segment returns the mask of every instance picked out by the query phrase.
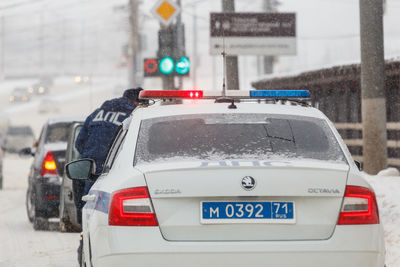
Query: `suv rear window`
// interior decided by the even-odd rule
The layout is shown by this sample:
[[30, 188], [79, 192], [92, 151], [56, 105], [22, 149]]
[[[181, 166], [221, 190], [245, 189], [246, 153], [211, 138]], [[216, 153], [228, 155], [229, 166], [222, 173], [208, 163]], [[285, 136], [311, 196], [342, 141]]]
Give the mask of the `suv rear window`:
[[335, 137], [326, 122], [322, 119], [294, 116], [259, 114], [202, 114], [198, 115], [186, 115], [157, 118], [144, 120], [141, 125], [135, 157], [135, 163], [144, 163], [173, 160], [217, 160], [238, 159], [255, 160], [278, 159], [310, 159], [339, 162], [346, 162], [342, 151]]
[[45, 143], [67, 142], [69, 133], [69, 128], [71, 124], [72, 123], [55, 123], [57, 124], [53, 124], [49, 125], [46, 134]]

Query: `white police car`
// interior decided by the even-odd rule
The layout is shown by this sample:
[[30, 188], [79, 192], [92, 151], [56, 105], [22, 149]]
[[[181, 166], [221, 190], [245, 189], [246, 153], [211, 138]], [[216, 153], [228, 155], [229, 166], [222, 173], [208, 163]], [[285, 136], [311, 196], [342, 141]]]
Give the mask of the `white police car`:
[[[102, 174], [84, 199], [86, 203], [83, 213], [84, 266], [238, 266], [346, 266], [353, 267], [384, 266], [385, 253], [382, 227], [373, 190], [362, 177], [345, 145], [331, 122], [318, 110], [308, 106], [299, 97], [309, 97], [308, 91], [251, 91], [247, 97], [230, 96], [212, 101], [199, 100], [210, 98], [202, 91], [145, 91], [141, 91], [141, 98], [162, 99], [193, 98], [180, 105], [153, 105], [137, 108], [131, 117], [125, 121], [111, 148]], [[84, 159], [68, 164], [67, 171], [70, 178], [79, 179], [90, 177], [94, 170], [93, 161]]]

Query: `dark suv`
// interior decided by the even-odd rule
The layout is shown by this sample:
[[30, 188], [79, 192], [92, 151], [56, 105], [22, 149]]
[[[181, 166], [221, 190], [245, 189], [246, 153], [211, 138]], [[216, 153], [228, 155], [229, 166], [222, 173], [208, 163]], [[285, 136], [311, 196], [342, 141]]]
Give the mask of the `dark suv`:
[[77, 121], [82, 121], [82, 118], [59, 118], [48, 120], [43, 127], [37, 145], [36, 151], [33, 153], [30, 148], [24, 149], [20, 154], [29, 155], [34, 155], [34, 158], [28, 179], [28, 186], [26, 198], [26, 206], [28, 218], [33, 224], [34, 230], [47, 229], [49, 225], [48, 218], [55, 218], [59, 217], [60, 188], [64, 169], [66, 149], [70, 126]]

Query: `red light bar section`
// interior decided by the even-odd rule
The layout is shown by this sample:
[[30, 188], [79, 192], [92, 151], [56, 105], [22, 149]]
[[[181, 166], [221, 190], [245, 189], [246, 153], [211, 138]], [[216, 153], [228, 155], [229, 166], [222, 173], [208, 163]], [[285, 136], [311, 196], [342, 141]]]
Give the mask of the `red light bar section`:
[[184, 99], [199, 99], [203, 98], [203, 91], [199, 90], [144, 90], [140, 92], [139, 97], [140, 98], [161, 99], [171, 99], [175, 98]]

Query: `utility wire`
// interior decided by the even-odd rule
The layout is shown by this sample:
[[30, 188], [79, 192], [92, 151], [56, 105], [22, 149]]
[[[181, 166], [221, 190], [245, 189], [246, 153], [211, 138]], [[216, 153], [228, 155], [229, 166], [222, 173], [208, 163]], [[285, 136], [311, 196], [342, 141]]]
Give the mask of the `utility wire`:
[[12, 9], [18, 7], [25, 6], [29, 5], [36, 4], [39, 2], [47, 1], [49, 0], [38, 0], [34, 1], [28, 1], [17, 3], [16, 3], [9, 5], [0, 7], [0, 11], [3, 10]]

